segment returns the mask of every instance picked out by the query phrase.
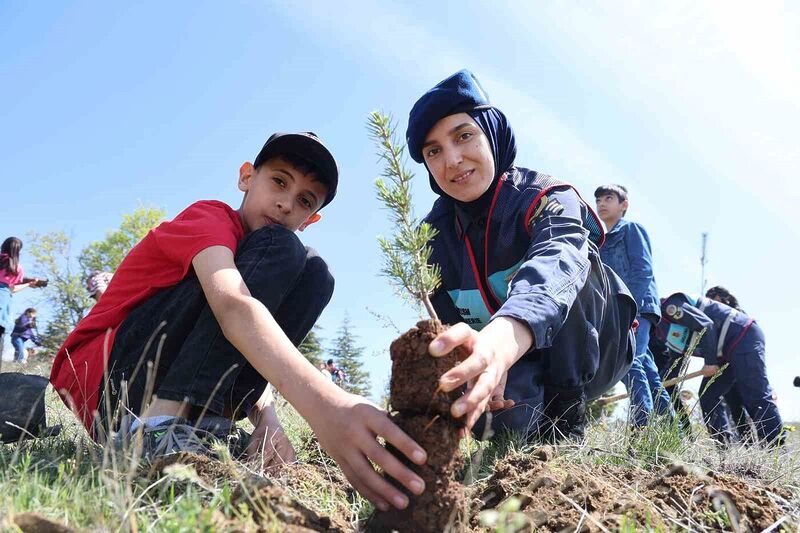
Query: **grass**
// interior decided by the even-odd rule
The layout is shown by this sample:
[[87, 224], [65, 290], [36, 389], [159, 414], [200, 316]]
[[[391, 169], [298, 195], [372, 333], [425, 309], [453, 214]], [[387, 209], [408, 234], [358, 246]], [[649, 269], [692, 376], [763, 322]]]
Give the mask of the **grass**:
[[[76, 530], [109, 531], [286, 531], [285, 514], [305, 508], [333, 519], [335, 526], [352, 531], [372, 510], [371, 505], [349, 489], [339, 469], [317, 445], [310, 429], [291, 407], [285, 404], [278, 410], [286, 430], [297, 451], [300, 464], [291, 466], [278, 473], [265, 472], [261, 465], [240, 463], [228, 458], [217, 464], [174, 465], [153, 476], [142, 470], [131, 471], [127, 463], [112, 464], [103, 450], [93, 443], [54, 393], [47, 393], [48, 424], [63, 424], [60, 436], [0, 447], [0, 531], [20, 531], [14, 522], [29, 512]], [[693, 472], [731, 475], [754, 487], [774, 487], [789, 519], [800, 522], [800, 437], [792, 432], [790, 444], [782, 450], [738, 447], [722, 451], [696, 427], [695, 436], [682, 435], [676, 425], [662, 419], [638, 432], [631, 433], [622, 421], [599, 420], [590, 427], [584, 444], [559, 446], [548, 464], [554, 473], [621, 471], [653, 473], [678, 463]], [[512, 435], [492, 443], [464, 442], [462, 449], [466, 459], [465, 479], [480, 493], [498, 461], [528, 453], [531, 449]], [[656, 515], [636, 518], [623, 516], [616, 529], [621, 531], [701, 529], [702, 524], [715, 523], [719, 529], [731, 528], [731, 519], [724, 507], [703, 511], [706, 516], [673, 517], [668, 521]], [[480, 516], [485, 531], [513, 531], [528, 519], [511, 498], [500, 507]], [[271, 505], [258, 498], [264, 482], [281, 489], [281, 505]], [[629, 480], [598, 477], [598, 483], [624, 486]], [[23, 370], [44, 373], [47, 365]]]

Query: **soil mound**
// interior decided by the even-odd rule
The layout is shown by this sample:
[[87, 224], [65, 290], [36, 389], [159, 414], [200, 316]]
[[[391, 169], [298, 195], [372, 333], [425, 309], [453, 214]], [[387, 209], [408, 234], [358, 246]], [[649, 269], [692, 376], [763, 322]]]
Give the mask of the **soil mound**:
[[492, 475], [479, 492], [470, 527], [480, 530], [491, 523], [494, 528], [502, 522], [507, 531], [584, 531], [588, 532], [625, 529], [762, 531], [778, 522], [786, 513], [779, 505], [781, 498], [778, 493], [767, 488], [752, 486], [732, 476], [696, 473], [681, 465], [673, 465], [657, 474], [643, 469], [607, 465], [589, 466], [556, 459], [548, 462], [540, 460], [541, 454], [516, 453], [497, 463]]

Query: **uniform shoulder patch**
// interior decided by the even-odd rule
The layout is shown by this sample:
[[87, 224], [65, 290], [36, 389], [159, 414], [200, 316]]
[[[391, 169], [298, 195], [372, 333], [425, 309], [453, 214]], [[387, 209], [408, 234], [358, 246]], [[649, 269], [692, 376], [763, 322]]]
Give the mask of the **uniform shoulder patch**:
[[565, 208], [557, 199], [543, 195], [538, 202], [532, 213], [529, 223], [529, 227], [533, 226], [537, 220], [543, 216], [550, 215], [558, 215], [562, 213]]

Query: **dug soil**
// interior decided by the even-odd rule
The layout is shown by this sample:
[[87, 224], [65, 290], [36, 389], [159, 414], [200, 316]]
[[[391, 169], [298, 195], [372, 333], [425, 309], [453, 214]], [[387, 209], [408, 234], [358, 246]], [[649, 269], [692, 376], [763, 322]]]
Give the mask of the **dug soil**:
[[[542, 453], [515, 453], [499, 462], [492, 475], [477, 492], [469, 529], [475, 531], [489, 531], [487, 518], [501, 521], [506, 531], [615, 531], [622, 528], [629, 530], [754, 531], [761, 531], [774, 525], [786, 515], [786, 492], [776, 488], [753, 486], [731, 476], [693, 472], [685, 466], [675, 465], [658, 472], [610, 465], [582, 465], [560, 460], [549, 460], [552, 454]], [[796, 526], [787, 521], [782, 524], [788, 532]]]
[[[536, 449], [512, 453], [493, 466], [491, 476], [467, 488], [455, 482], [446, 456], [432, 453], [421, 473], [440, 500], [413, 499], [408, 523], [416, 526], [398, 530], [485, 532], [493, 531], [520, 532], [536, 531], [561, 532], [640, 531], [761, 531], [781, 522], [775, 531], [798, 531], [798, 525], [791, 516], [793, 496], [780, 488], [751, 484], [733, 476], [701, 472], [682, 465], [674, 465], [657, 471], [606, 464], [598, 465], [576, 462], [552, 447], [546, 446]], [[191, 466], [202, 484], [218, 486], [228, 480], [234, 488], [231, 500], [238, 508], [246, 507], [263, 530], [351, 532], [367, 528], [373, 531], [392, 531], [372, 518], [356, 528], [351, 502], [354, 495], [338, 469], [322, 465], [301, 464], [287, 465], [279, 475], [268, 478], [249, 475], [246, 471], [192, 454], [179, 454], [156, 465], [147, 473], [151, 476], [170, 472], [181, 465]], [[21, 514], [11, 519], [23, 531], [72, 531], [37, 515]], [[308, 494], [315, 489], [327, 491], [326, 501], [338, 502], [327, 514], [320, 512], [312, 501], [296, 499], [293, 494]], [[450, 439], [446, 423], [437, 417], [426, 430], [446, 442]], [[220, 510], [218, 520], [220, 530], [236, 530], [236, 517], [223, 515]], [[398, 421], [409, 428], [423, 423], [423, 416]], [[395, 512], [385, 514], [396, 518]]]
[[[796, 517], [798, 496], [776, 487], [747, 482], [735, 476], [706, 472], [676, 464], [659, 470], [599, 462], [595, 464], [585, 457], [578, 461], [550, 446], [513, 452], [492, 466], [490, 477], [466, 487], [460, 483], [464, 463], [457, 438], [461, 423], [449, 416], [450, 404], [461, 393], [443, 394], [438, 389], [438, 378], [463, 358], [456, 352], [444, 358], [430, 358], [426, 349], [433, 338], [446, 328], [425, 320], [395, 341], [391, 347], [393, 368], [390, 386], [394, 422], [428, 451], [426, 465], [414, 465], [389, 445], [388, 450], [421, 476], [427, 485], [425, 494], [411, 497], [408, 509], [375, 514], [359, 523], [355, 515], [354, 494], [338, 468], [323, 454], [309, 454], [318, 458], [314, 463], [287, 465], [281, 473], [263, 477], [253, 476], [237, 462], [222, 463], [200, 455], [178, 454], [154, 463], [143, 473], [151, 479], [166, 474], [181, 475], [184, 480], [219, 487], [221, 482], [232, 482], [234, 506], [247, 509], [264, 531], [390, 531], [513, 532], [544, 531], [548, 532], [663, 531], [799, 531]], [[39, 515], [16, 515], [14, 524], [24, 531], [62, 531]], [[219, 530], [236, 529], [236, 517], [219, 513]], [[181, 464], [193, 467], [193, 475], [186, 477]], [[319, 512], [321, 502], [327, 512]], [[317, 499], [307, 497], [317, 492]]]

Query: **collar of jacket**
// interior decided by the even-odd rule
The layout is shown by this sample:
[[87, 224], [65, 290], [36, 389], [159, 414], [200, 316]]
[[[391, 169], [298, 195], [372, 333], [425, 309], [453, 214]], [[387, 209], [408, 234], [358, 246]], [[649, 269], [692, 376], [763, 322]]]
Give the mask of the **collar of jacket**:
[[605, 238], [605, 245], [613, 245], [620, 241], [623, 237], [623, 228], [629, 224], [629, 221], [623, 218], [621, 218], [612, 228], [606, 231]]
[[[453, 200], [452, 203], [455, 216], [455, 225], [456, 233], [459, 239], [463, 240], [468, 233], [472, 224], [477, 224], [480, 229], [485, 229], [489, 221], [489, 218], [492, 212], [492, 208], [503, 183], [506, 179], [507, 173], [504, 174], [495, 179], [495, 181], [483, 194], [480, 198], [466, 205], [464, 203]], [[479, 207], [476, 214], [474, 209], [469, 209], [469, 205]]]

